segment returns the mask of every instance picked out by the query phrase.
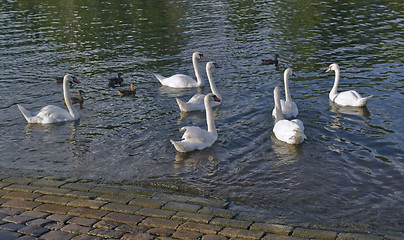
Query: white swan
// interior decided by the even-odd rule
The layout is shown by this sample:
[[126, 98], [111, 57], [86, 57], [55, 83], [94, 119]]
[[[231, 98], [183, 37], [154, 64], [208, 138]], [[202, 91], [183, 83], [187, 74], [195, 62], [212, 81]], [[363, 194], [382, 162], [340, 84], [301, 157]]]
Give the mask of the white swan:
[[[184, 102], [177, 98], [176, 99], [178, 105], [181, 111], [185, 112], [196, 111], [201, 111], [205, 110], [204, 99], [205, 95], [204, 94], [200, 94], [198, 93], [193, 96], [188, 102]], [[211, 61], [206, 64], [206, 71], [212, 93], [218, 98], [222, 100], [221, 96], [214, 82], [211, 71], [212, 67], [219, 68], [221, 67], [215, 63]], [[212, 107], [215, 107], [221, 104], [221, 102], [214, 101], [213, 103], [212, 101]]]
[[202, 129], [198, 127], [192, 126], [183, 127], [179, 130], [185, 131], [182, 137], [182, 141], [177, 141], [169, 140], [173, 144], [177, 151], [182, 152], [189, 152], [197, 149], [200, 150], [211, 146], [217, 139], [217, 131], [215, 125], [211, 103], [213, 101], [221, 101], [216, 96], [210, 93], [204, 97], [204, 101], [206, 113], [207, 124], [208, 130]]
[[277, 85], [274, 90], [274, 95], [275, 107], [276, 113], [275, 124], [273, 128], [273, 131], [277, 139], [290, 144], [299, 144], [303, 142], [306, 137], [304, 133], [304, 127], [302, 121], [298, 119], [288, 120], [284, 119], [280, 108], [281, 106], [279, 96], [279, 88]]
[[[298, 114], [298, 110], [297, 106], [293, 101], [290, 94], [288, 80], [289, 82], [289, 76], [295, 76], [291, 68], [287, 68], [284, 72], [284, 79], [285, 97], [286, 101], [282, 99], [280, 100], [281, 108], [282, 113], [285, 118], [293, 118], [297, 116]], [[276, 111], [275, 106], [272, 112], [272, 116], [275, 117], [276, 115]]]
[[197, 61], [199, 59], [205, 60], [205, 59], [202, 54], [198, 52], [194, 52], [192, 56], [192, 60], [195, 73], [197, 80], [195, 81], [192, 77], [182, 74], [177, 74], [167, 78], [157, 74], [154, 74], [157, 79], [159, 80], [162, 85], [174, 88], [186, 88], [199, 87], [203, 85], [202, 77], [201, 76], [199, 72]]
[[360, 107], [365, 106], [367, 102], [372, 96], [370, 96], [363, 98], [359, 93], [354, 90], [351, 90], [338, 93], [337, 92], [340, 76], [340, 69], [338, 65], [339, 64], [334, 63], [329, 66], [329, 68], [325, 71], [328, 72], [332, 70], [335, 71], [335, 79], [333, 87], [329, 94], [329, 99], [339, 105], [343, 106], [347, 106]]
[[42, 108], [39, 112], [33, 113], [27, 110], [19, 104], [17, 105], [19, 109], [25, 118], [29, 123], [39, 123], [44, 124], [61, 122], [72, 121], [79, 119], [79, 114], [74, 108], [72, 104], [70, 99], [69, 88], [69, 82], [81, 83], [75, 76], [70, 74], [65, 74], [63, 82], [63, 88], [64, 98], [68, 111], [60, 107], [52, 105], [48, 105]]

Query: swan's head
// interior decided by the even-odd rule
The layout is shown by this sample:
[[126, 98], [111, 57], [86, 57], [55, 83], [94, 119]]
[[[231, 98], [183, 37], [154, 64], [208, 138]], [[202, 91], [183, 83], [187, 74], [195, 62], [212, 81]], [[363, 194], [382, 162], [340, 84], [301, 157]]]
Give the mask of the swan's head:
[[284, 75], [285, 77], [294, 76], [296, 76], [292, 69], [290, 67], [286, 69], [285, 68]]
[[69, 82], [70, 84], [75, 83], [79, 84], [80, 82], [74, 75], [70, 74], [66, 74], [64, 77], [64, 82], [65, 80]]
[[194, 52], [193, 55], [194, 58], [199, 59], [205, 60], [204, 56], [202, 56], [204, 55], [199, 52]]
[[220, 66], [216, 63], [212, 61], [209, 61], [206, 66], [206, 69], [211, 69], [213, 67], [217, 68], [221, 68], [221, 66]]
[[220, 99], [215, 95], [212, 93], [210, 93], [205, 96], [205, 102], [207, 99], [211, 102], [214, 101], [221, 102], [221, 99]]
[[339, 70], [339, 67], [337, 63], [334, 63], [330, 65], [326, 71], [326, 73], [332, 70], [334, 71]]

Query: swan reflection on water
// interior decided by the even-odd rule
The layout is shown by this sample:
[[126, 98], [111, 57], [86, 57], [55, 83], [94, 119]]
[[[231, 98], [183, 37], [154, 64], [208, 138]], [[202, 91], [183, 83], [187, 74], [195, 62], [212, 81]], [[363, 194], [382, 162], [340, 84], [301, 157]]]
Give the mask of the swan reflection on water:
[[272, 147], [274, 151], [277, 158], [274, 165], [277, 166], [294, 163], [300, 159], [301, 159], [303, 151], [302, 150], [302, 144], [286, 144], [283, 142], [277, 139], [273, 133], [271, 133]]
[[76, 136], [77, 132], [77, 128], [79, 125], [79, 120], [75, 121], [67, 122], [62, 122], [50, 124], [43, 124], [29, 123], [25, 126], [25, 130], [27, 137], [32, 133], [35, 132], [40, 132], [53, 134], [58, 132], [65, 128], [61, 128], [62, 126], [69, 125], [71, 130], [71, 135], [66, 139], [74, 139]]
[[344, 114], [360, 116], [361, 117], [368, 121], [370, 121], [370, 113], [368, 110], [367, 106], [360, 107], [340, 106], [329, 100], [329, 103], [331, 107], [331, 112], [339, 113]]

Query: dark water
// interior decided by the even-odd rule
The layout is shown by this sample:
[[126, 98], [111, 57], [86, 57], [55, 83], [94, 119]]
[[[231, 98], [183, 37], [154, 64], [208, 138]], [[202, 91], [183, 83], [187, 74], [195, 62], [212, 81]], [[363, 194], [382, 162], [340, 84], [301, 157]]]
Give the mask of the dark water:
[[[404, 95], [404, 13], [401, 5], [387, 0], [358, 3], [350, 1], [222, 1], [68, 1], [27, 1], [1, 1], [0, 8], [0, 146], [2, 172], [19, 171], [130, 183], [146, 183], [177, 188], [181, 191], [194, 191], [210, 196], [229, 198], [269, 221], [282, 222], [309, 222], [314, 224], [363, 226], [378, 231], [404, 231], [404, 149], [404, 113], [403, 109]], [[175, 90], [162, 87], [151, 73], [158, 73], [168, 76], [177, 73], [193, 74], [191, 55], [196, 50], [223, 66], [212, 73], [223, 98], [223, 105], [214, 111], [219, 134], [218, 140], [211, 148], [186, 154], [178, 154], [168, 139], [181, 139], [180, 127], [188, 125], [206, 126], [204, 113], [180, 114], [174, 97], [188, 100], [197, 89]], [[299, 108], [298, 118], [304, 122], [307, 140], [299, 146], [290, 146], [275, 139], [272, 133], [273, 88], [277, 85], [283, 86], [283, 69], [291, 66], [298, 77], [291, 78], [290, 87], [292, 96]], [[47, 125], [29, 125], [15, 106], [20, 103], [29, 110], [37, 110], [48, 104], [62, 105], [62, 86], [53, 79], [68, 72], [73, 73], [83, 82], [71, 89], [72, 94], [83, 89], [85, 100], [83, 107], [76, 106], [81, 116], [78, 122]], [[340, 90], [355, 89], [364, 96], [373, 95], [366, 108], [340, 108], [329, 103], [328, 93], [333, 84], [334, 73], [323, 73], [332, 62], [340, 63], [341, 71]], [[133, 98], [119, 98], [117, 89], [128, 89], [131, 82], [137, 85], [137, 96]], [[125, 86], [113, 88], [107, 87], [107, 79], [114, 76], [122, 71]], [[261, 59], [272, 58], [276, 52], [281, 56], [279, 68], [260, 65]], [[210, 92], [207, 84], [200, 91]], [[204, 70], [204, 62], [199, 62], [200, 68]]]

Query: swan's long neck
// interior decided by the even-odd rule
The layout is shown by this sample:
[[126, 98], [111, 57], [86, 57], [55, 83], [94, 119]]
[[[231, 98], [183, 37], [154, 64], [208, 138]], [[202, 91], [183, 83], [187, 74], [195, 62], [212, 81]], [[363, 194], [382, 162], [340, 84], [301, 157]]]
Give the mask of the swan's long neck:
[[337, 94], [337, 90], [339, 82], [340, 76], [340, 70], [338, 66], [335, 70], [335, 79], [334, 84], [332, 90], [331, 90], [329, 95], [332, 96], [336, 95]]
[[292, 100], [289, 89], [289, 83], [288, 85], [289, 79], [289, 72], [285, 71], [284, 74], [284, 79], [285, 95], [286, 101], [292, 101]]
[[213, 94], [216, 95], [219, 99], [223, 99], [222, 98], [214, 82], [214, 80], [212, 76], [211, 69], [211, 65], [210, 67], [208, 63], [206, 66], [206, 68], [207, 76], [209, 81], [210, 87]]
[[279, 91], [279, 87], [277, 87], [279, 86], [275, 87], [274, 92], [275, 111], [276, 113], [275, 118], [276, 118], [275, 120], [276, 122], [280, 120], [284, 119], [282, 113], [280, 100]]
[[197, 54], [193, 54], [192, 60], [195, 73], [197, 80], [197, 84], [198, 86], [202, 86], [203, 85], [202, 78], [200, 74], [197, 62], [198, 57]]
[[73, 118], [77, 118], [77, 113], [73, 106], [72, 105], [69, 92], [69, 82], [68, 78], [64, 78], [63, 85], [63, 87], [64, 99], [69, 112]]
[[206, 116], [207, 122], [208, 132], [212, 133], [217, 134], [217, 130], [216, 129], [213, 115], [213, 111], [211, 106], [211, 102], [210, 100], [211, 96], [207, 97], [205, 97], [204, 102], [205, 106]]

